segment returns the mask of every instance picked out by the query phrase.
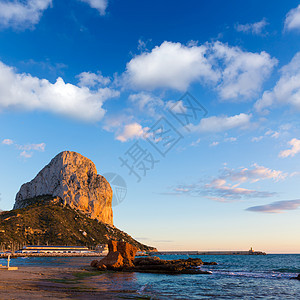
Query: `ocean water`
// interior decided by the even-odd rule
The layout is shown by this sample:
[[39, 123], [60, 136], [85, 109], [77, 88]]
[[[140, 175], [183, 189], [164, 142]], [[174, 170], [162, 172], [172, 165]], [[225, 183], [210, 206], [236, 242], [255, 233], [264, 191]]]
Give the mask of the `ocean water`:
[[[233, 255], [223, 256], [219, 255], [195, 256], [189, 256], [195, 258], [200, 258], [204, 261], [214, 261], [219, 264], [215, 266], [204, 266], [200, 269], [212, 271], [212, 275], [166, 275], [160, 274], [126, 273], [119, 272], [102, 274], [98, 276], [93, 276], [92, 281], [89, 277], [89, 286], [94, 289], [107, 291], [111, 291], [116, 299], [120, 297], [127, 299], [145, 298], [146, 299], [300, 299], [300, 281], [289, 279], [300, 273], [300, 255], [274, 255], [270, 254], [263, 256], [251, 256], [245, 255], [237, 256]], [[47, 267], [66, 266], [70, 267], [87, 266], [93, 258], [16, 258], [11, 261], [11, 266], [40, 266]], [[164, 259], [169, 259], [188, 258], [188, 256], [170, 255], [168, 256], [159, 256]], [[0, 258], [0, 263], [5, 264], [5, 260]]]

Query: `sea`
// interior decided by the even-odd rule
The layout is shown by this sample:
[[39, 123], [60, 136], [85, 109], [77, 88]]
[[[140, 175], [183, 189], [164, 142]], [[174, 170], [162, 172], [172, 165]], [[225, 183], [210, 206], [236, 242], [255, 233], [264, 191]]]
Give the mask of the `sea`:
[[[116, 298], [129, 299], [282, 299], [300, 299], [300, 281], [290, 279], [300, 274], [300, 254], [270, 254], [266, 255], [202, 255], [198, 256], [174, 255], [164, 255], [159, 257], [163, 259], [196, 258], [200, 258], [204, 261], [215, 261], [219, 265], [214, 265], [202, 266], [201, 269], [211, 271], [209, 275], [196, 274], [167, 275], [161, 274], [109, 272], [95, 276], [90, 281], [92, 289], [110, 291], [114, 294]], [[11, 266], [65, 267], [87, 267], [94, 258], [88, 257], [81, 258], [79, 257], [34, 257], [30, 258], [16, 258], [11, 260]], [[6, 259], [0, 259], [0, 263], [6, 264]]]

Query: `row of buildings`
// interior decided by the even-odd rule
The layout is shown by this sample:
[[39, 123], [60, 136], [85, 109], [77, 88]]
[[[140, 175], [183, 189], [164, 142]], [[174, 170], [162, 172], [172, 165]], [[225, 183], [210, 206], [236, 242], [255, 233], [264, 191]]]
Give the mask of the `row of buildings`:
[[64, 254], [71, 253], [83, 254], [86, 253], [94, 253], [96, 252], [103, 255], [108, 253], [108, 246], [105, 244], [100, 244], [98, 245], [97, 245], [95, 250], [93, 251], [88, 248], [84, 246], [55, 246], [39, 245], [35, 245], [25, 246], [21, 249], [14, 252], [17, 253], [31, 254], [34, 253], [47, 253], [51, 254], [56, 253], [66, 253]]

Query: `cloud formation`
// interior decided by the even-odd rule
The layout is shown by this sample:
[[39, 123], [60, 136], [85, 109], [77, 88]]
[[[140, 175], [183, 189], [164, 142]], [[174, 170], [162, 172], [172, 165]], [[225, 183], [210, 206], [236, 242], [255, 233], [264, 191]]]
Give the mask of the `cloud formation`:
[[296, 200], [291, 200], [277, 201], [266, 205], [256, 206], [250, 207], [245, 210], [255, 212], [270, 213], [283, 213], [286, 211], [291, 210], [295, 210], [299, 208], [300, 206], [300, 200], [298, 199]]
[[205, 191], [206, 197], [212, 200], [222, 202], [229, 202], [239, 200], [243, 198], [264, 198], [273, 196], [276, 193], [272, 193], [264, 191], [259, 191], [238, 187], [238, 185], [233, 185], [229, 183], [224, 179], [215, 179], [209, 184], [205, 185]]
[[186, 90], [191, 83], [199, 80], [215, 82], [219, 76], [216, 71], [213, 70], [211, 65], [205, 56], [206, 50], [206, 46], [186, 46], [179, 43], [174, 43], [165, 41], [160, 46], [156, 46], [151, 52], [145, 52], [134, 57], [127, 65], [127, 69], [125, 75], [125, 82], [128, 82], [130, 85], [139, 89], [143, 89], [152, 90], [158, 88], [167, 88], [176, 89], [182, 91]]
[[241, 24], [237, 24], [235, 27], [235, 28], [238, 32], [251, 33], [254, 35], [263, 35], [263, 31], [264, 29], [268, 24], [268, 23], [264, 17], [261, 21], [253, 23]]
[[[12, 1], [4, 0], [0, 0], [0, 27], [6, 28], [11, 27], [17, 29], [23, 29], [30, 28], [37, 24], [40, 20], [45, 10], [51, 7], [53, 0], [16, 0]], [[101, 15], [105, 15], [108, 4], [108, 0], [80, 0], [81, 2], [85, 2], [92, 8], [96, 9]]]
[[299, 153], [300, 151], [300, 140], [299, 140], [295, 138], [291, 140], [287, 143], [293, 148], [285, 150], [284, 150], [279, 153], [279, 157], [284, 158], [291, 156], [292, 157]]
[[276, 58], [271, 58], [269, 54], [265, 52], [257, 53], [246, 52], [237, 47], [231, 47], [221, 42], [207, 43], [200, 45], [193, 43], [186, 45], [165, 41], [160, 45], [151, 50], [135, 56], [127, 65], [126, 71], [123, 75], [124, 85], [139, 89], [153, 90], [159, 88], [168, 88], [183, 91], [187, 89], [192, 83], [197, 82], [210, 86], [216, 89], [223, 100], [234, 99], [239, 101], [253, 97], [260, 91], [262, 84], [269, 76], [273, 68], [277, 63]]
[[83, 72], [76, 76], [78, 77], [79, 81], [78, 85], [81, 87], [87, 87], [92, 88], [96, 86], [107, 86], [111, 81], [109, 77], [104, 77], [101, 73], [101, 72], [96, 73], [88, 72]]
[[171, 194], [179, 195], [202, 196], [214, 201], [225, 202], [230, 202], [244, 199], [255, 198], [266, 198], [274, 196], [276, 193], [272, 192], [262, 191], [240, 187], [241, 184], [252, 184], [259, 181], [267, 179], [277, 181], [285, 179], [287, 175], [281, 171], [274, 170], [255, 164], [250, 169], [246, 168], [241, 168], [237, 170], [226, 168], [223, 169], [221, 175], [216, 178], [212, 179], [210, 183], [206, 184], [199, 183], [187, 185], [182, 184], [177, 186], [172, 190]]
[[4, 139], [2, 142], [2, 144], [9, 146], [13, 145], [14, 147], [20, 151], [20, 156], [24, 158], [31, 158], [33, 155], [33, 151], [45, 152], [46, 145], [45, 143], [33, 144], [29, 144], [21, 145], [14, 142], [13, 140], [9, 139]]
[[119, 92], [106, 87], [92, 90], [87, 87], [81, 87], [69, 83], [65, 83], [63, 79], [59, 77], [54, 84], [45, 79], [40, 79], [24, 73], [17, 73], [16, 70], [0, 62], [0, 109], [20, 110], [31, 111], [37, 110], [49, 112], [89, 122], [99, 121], [104, 115], [105, 111], [102, 107], [104, 101], [110, 98], [119, 96]]
[[139, 110], [140, 111], [146, 114], [148, 114], [152, 116], [156, 115], [156, 111], [158, 107], [162, 107], [165, 103], [158, 97], [154, 96], [149, 93], [143, 92], [142, 92], [135, 94], [130, 94], [129, 99]]
[[108, 6], [108, 0], [81, 0], [81, 1], [86, 3], [90, 5], [90, 7], [98, 10], [100, 14], [101, 15], [105, 15], [107, 6]]
[[52, 0], [37, 0], [17, 1], [19, 0], [14, 1], [10, 1], [0, 0], [0, 26], [5, 27], [11, 27], [20, 29], [21, 28], [27, 28], [32, 26], [38, 23], [44, 11], [52, 4]]
[[191, 124], [190, 129], [195, 132], [208, 133], [220, 132], [225, 131], [236, 128], [240, 128], [244, 129], [249, 127], [251, 123], [250, 122], [252, 116], [253, 115], [249, 114], [240, 113], [242, 114], [231, 116], [214, 116], [207, 118], [203, 118], [198, 125], [192, 125]]
[[262, 180], [269, 179], [276, 181], [282, 180], [286, 178], [287, 174], [282, 172], [282, 171], [277, 170], [273, 170], [257, 164], [253, 164], [251, 169], [246, 168], [242, 168], [238, 170], [230, 169], [225, 167], [220, 178], [225, 179], [229, 179], [234, 182], [241, 183], [249, 182], [254, 183]]
[[285, 30], [300, 30], [300, 5], [297, 5], [299, 6], [295, 8], [291, 10], [290, 10], [286, 16], [285, 23]]
[[133, 122], [135, 123], [128, 124], [124, 126], [123, 130], [120, 134], [116, 136], [116, 140], [118, 140], [122, 142], [125, 142], [129, 140], [143, 138], [149, 128], [148, 127], [144, 128], [138, 123], [137, 122]]
[[12, 145], [14, 143], [13, 140], [9, 139], [4, 139], [2, 142], [2, 144], [7, 145]]
[[240, 101], [244, 99], [250, 99], [257, 95], [261, 88], [263, 82], [267, 79], [278, 62], [276, 58], [271, 58], [269, 54], [263, 51], [260, 53], [255, 53], [242, 51], [239, 47], [230, 47], [226, 44], [220, 42], [216, 42], [213, 47], [213, 58], [219, 62], [219, 68], [221, 68], [221, 78], [217, 87], [217, 89], [222, 99], [226, 100], [235, 99], [236, 101]]
[[262, 96], [255, 104], [255, 108], [258, 112], [267, 113], [269, 112], [267, 108], [277, 104], [285, 105], [289, 105], [298, 110], [300, 110], [300, 52], [298, 52], [293, 58], [290, 63], [280, 69], [281, 74], [280, 78], [273, 89], [264, 92]]

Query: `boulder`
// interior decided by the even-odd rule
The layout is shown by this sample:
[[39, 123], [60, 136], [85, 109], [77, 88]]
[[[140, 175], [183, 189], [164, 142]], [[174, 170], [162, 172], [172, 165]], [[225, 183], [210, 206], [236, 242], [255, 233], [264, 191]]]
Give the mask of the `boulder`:
[[118, 270], [124, 267], [124, 262], [123, 258], [119, 252], [117, 251], [113, 252], [110, 252], [106, 257], [99, 261], [98, 261], [97, 265], [96, 265], [98, 269], [103, 270], [107, 269], [112, 270]]
[[134, 266], [133, 261], [135, 257], [135, 255], [138, 249], [132, 245], [128, 243], [124, 242], [118, 242], [117, 245], [117, 250], [121, 255], [123, 259], [124, 263], [124, 266], [129, 267]]
[[98, 263], [98, 260], [93, 260], [90, 265], [92, 266], [90, 267], [97, 267]]
[[59, 198], [64, 204], [68, 204], [71, 208], [79, 210], [91, 218], [96, 219], [104, 223], [113, 225], [112, 199], [112, 190], [110, 185], [104, 177], [97, 174], [97, 169], [92, 161], [78, 153], [69, 151], [64, 151], [53, 158], [50, 163], [41, 170], [33, 180], [22, 185], [16, 196], [14, 209], [24, 208], [28, 205], [28, 200], [37, 198], [41, 201], [45, 198], [50, 196]]
[[107, 256], [101, 260], [99, 261], [92, 261], [91, 264], [92, 267], [96, 267], [101, 270], [106, 269], [115, 270], [119, 270], [123, 268], [127, 268], [132, 267], [134, 266], [133, 261], [135, 257], [135, 255], [138, 249], [132, 245], [128, 243], [124, 242], [114, 241], [110, 240], [108, 243], [109, 252]]

